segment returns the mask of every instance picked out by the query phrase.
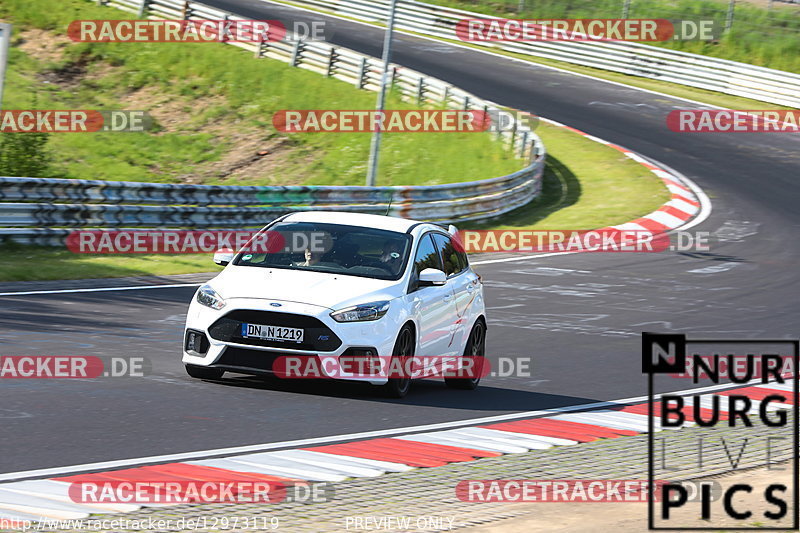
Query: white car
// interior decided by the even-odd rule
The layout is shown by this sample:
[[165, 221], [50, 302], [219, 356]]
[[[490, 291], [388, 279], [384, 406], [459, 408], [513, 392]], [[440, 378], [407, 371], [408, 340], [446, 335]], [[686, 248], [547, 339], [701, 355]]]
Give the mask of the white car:
[[[364, 381], [381, 386], [389, 397], [405, 397], [413, 375], [391, 373], [387, 368], [367, 375], [337, 367], [337, 362], [349, 357], [410, 359], [429, 357], [483, 360], [486, 329], [485, 306], [481, 279], [470, 267], [467, 256], [454, 239], [455, 228], [387, 216], [337, 212], [305, 212], [285, 215], [263, 228], [259, 235], [280, 235], [286, 239], [279, 249], [251, 250], [216, 254], [214, 260], [227, 268], [197, 291], [188, 310], [182, 360], [190, 377], [219, 380], [226, 371], [256, 375], [274, 373], [273, 363], [286, 356], [321, 359], [324, 378]], [[453, 388], [476, 389], [481, 374], [452, 374], [444, 380]], [[302, 246], [316, 239], [317, 250]]]

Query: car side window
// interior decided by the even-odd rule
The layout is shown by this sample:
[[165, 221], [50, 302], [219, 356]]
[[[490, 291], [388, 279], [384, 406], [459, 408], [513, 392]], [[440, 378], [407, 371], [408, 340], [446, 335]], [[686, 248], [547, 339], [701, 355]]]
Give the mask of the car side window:
[[468, 258], [466, 252], [462, 249], [456, 248], [456, 253], [459, 259], [461, 267], [461, 271], [465, 270], [469, 267], [469, 263]]
[[416, 278], [425, 268], [432, 268], [442, 270], [442, 266], [438, 252], [429, 234], [425, 234], [421, 239], [415, 256], [414, 264]]
[[418, 289], [418, 281], [420, 273], [426, 268], [443, 269], [441, 262], [440, 255], [433, 242], [430, 234], [426, 234], [419, 238], [419, 244], [414, 259], [414, 269], [409, 289], [409, 293]]
[[463, 253], [456, 249], [450, 237], [438, 233], [434, 233], [433, 238], [436, 244], [438, 250], [442, 258], [445, 274], [449, 277], [461, 273], [467, 266], [466, 257], [463, 257]]

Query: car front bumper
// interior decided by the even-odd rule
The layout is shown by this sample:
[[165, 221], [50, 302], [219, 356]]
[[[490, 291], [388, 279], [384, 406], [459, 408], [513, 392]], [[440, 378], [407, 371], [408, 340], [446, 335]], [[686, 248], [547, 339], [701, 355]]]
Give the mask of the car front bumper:
[[[273, 364], [279, 356], [293, 356], [299, 358], [318, 357], [320, 373], [328, 378], [366, 382], [376, 385], [386, 384], [387, 378], [383, 372], [368, 375], [349, 372], [339, 364], [340, 358], [354, 348], [372, 348], [381, 356], [391, 355], [400, 325], [391, 311], [376, 321], [338, 323], [330, 317], [331, 309], [303, 303], [245, 298], [227, 299], [224, 309], [216, 310], [200, 305], [195, 299], [190, 306], [184, 332], [182, 361], [186, 364], [216, 368], [248, 374], [274, 374]], [[303, 328], [305, 332], [302, 343], [248, 339], [239, 336], [240, 326], [243, 322], [266, 325], [277, 325]], [[189, 349], [190, 331], [195, 333], [193, 349]]]

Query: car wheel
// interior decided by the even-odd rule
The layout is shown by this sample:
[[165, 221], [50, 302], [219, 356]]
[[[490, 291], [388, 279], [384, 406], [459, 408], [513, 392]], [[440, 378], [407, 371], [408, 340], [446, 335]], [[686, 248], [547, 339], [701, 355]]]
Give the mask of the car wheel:
[[[484, 323], [478, 319], [471, 332], [465, 349], [464, 358], [470, 358], [483, 357], [485, 350], [485, 335], [486, 329]], [[475, 365], [475, 372], [477, 376], [473, 378], [445, 378], [445, 382], [447, 386], [455, 389], [470, 390], [476, 389], [480, 380], [481, 368]]]
[[224, 370], [187, 364], [186, 363], [185, 368], [188, 375], [194, 378], [213, 380], [219, 379], [224, 375]]
[[[401, 330], [396, 341], [392, 355], [392, 359], [400, 359], [398, 367], [405, 369], [406, 365], [406, 360], [414, 355], [415, 347], [415, 343], [413, 331], [410, 326], [406, 325]], [[411, 385], [411, 377], [402, 377], [400, 378], [390, 378], [383, 388], [384, 395], [391, 398], [402, 398], [407, 395]]]

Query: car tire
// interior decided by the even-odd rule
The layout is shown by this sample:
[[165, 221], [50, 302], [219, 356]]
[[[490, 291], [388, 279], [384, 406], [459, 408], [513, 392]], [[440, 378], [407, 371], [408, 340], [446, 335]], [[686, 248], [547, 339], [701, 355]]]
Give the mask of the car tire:
[[[415, 348], [415, 342], [413, 329], [409, 325], [405, 325], [400, 331], [393, 349], [392, 358], [397, 358], [401, 359], [401, 368], [405, 368], [405, 364], [404, 360], [414, 356]], [[388, 382], [382, 386], [383, 395], [390, 398], [403, 398], [408, 394], [411, 384], [411, 377], [403, 378], [389, 378]]]
[[224, 370], [215, 368], [204, 367], [195, 365], [186, 364], [185, 367], [187, 374], [193, 378], [209, 380], [216, 380], [221, 378], [224, 374]]
[[[467, 342], [464, 355], [465, 358], [476, 357], [483, 357], [485, 353], [485, 339], [486, 327], [482, 320], [478, 320], [473, 327]], [[465, 390], [472, 390], [476, 389], [480, 381], [481, 368], [476, 371], [478, 377], [470, 378], [445, 378], [446, 385], [451, 388]]]

